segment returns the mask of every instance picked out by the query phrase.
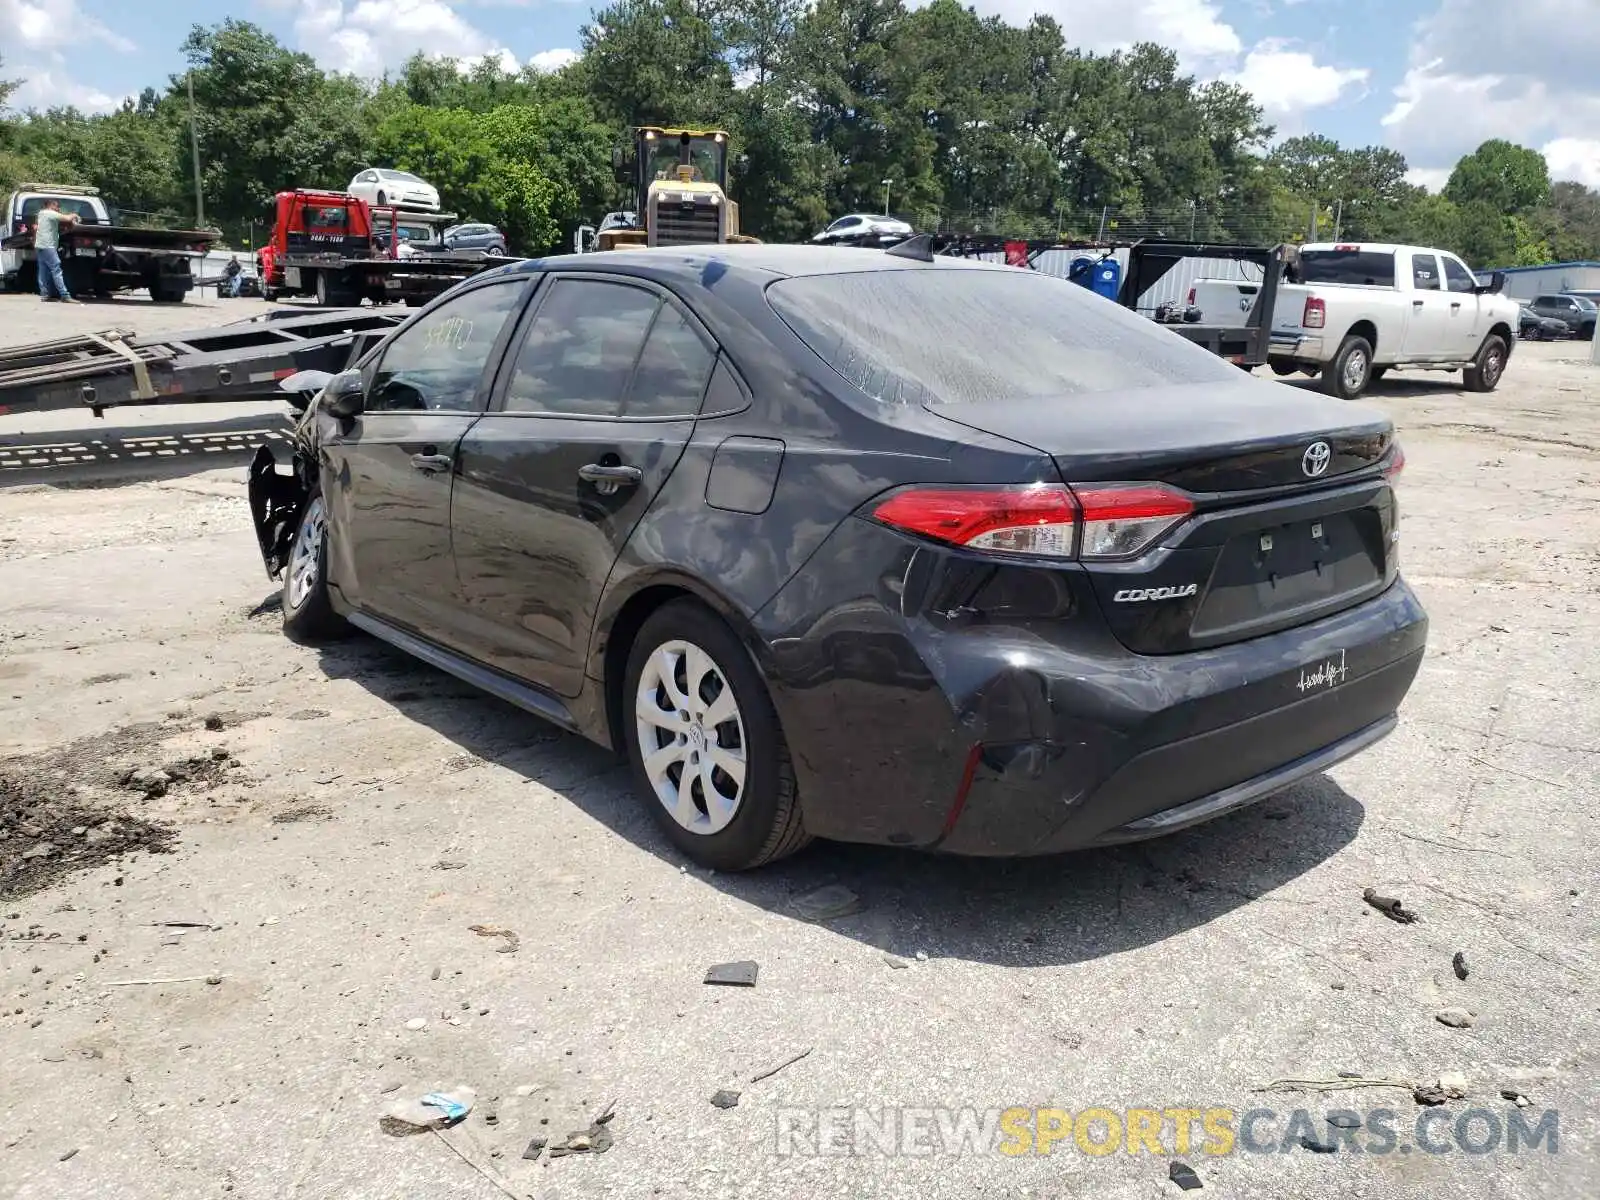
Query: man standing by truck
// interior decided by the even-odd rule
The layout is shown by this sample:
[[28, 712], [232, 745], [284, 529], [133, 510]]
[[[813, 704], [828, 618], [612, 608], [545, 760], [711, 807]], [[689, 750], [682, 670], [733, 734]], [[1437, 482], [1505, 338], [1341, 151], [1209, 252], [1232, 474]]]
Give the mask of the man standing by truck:
[[79, 303], [68, 292], [60, 260], [60, 226], [64, 223], [71, 225], [79, 218], [74, 214], [65, 214], [60, 211], [59, 201], [53, 197], [45, 200], [36, 217], [34, 240], [39, 291], [43, 301], [58, 300], [65, 303]]

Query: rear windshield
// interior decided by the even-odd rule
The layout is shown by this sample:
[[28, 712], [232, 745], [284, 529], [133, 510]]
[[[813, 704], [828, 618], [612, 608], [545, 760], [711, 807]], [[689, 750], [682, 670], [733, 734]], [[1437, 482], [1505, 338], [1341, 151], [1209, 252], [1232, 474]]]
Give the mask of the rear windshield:
[[1393, 287], [1395, 283], [1395, 255], [1391, 252], [1380, 252], [1353, 250], [1317, 250], [1301, 252], [1300, 282], [1307, 284], [1371, 285]]
[[[75, 215], [81, 220], [92, 223], [98, 221], [98, 214], [94, 204], [90, 201], [66, 196], [57, 198], [61, 213]], [[22, 200], [20, 217], [32, 218], [41, 210], [47, 197], [33, 196]]]
[[1065, 281], [1030, 271], [946, 268], [883, 270], [782, 279], [765, 292], [774, 309], [807, 345], [845, 379], [877, 401], [909, 405], [990, 402], [1147, 388], [1185, 382], [1219, 382], [1237, 378], [1237, 368], [1111, 301]]

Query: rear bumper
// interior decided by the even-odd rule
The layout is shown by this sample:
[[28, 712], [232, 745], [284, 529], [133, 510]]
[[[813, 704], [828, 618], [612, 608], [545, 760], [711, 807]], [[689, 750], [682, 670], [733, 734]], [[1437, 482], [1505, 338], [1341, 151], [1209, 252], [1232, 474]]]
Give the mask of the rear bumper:
[[[1428, 629], [1425, 611], [1402, 579], [1371, 599], [1307, 624], [1224, 646], [1172, 655], [1135, 655], [1111, 637], [1085, 575], [1062, 569], [1047, 590], [1036, 571], [1010, 585], [1002, 573], [981, 574], [966, 612], [959, 611], [943, 582], [959, 579], [962, 563], [933, 567], [924, 592], [919, 561], [889, 562], [861, 542], [879, 535], [852, 530], [814, 560], [757, 620], [771, 660], [765, 664], [796, 768], [807, 828], [822, 838], [916, 846], [975, 857], [1032, 855], [1157, 836], [1246, 806], [1360, 751], [1387, 734], [1421, 664]], [[856, 599], [809, 612], [808, 576], [852, 573], [860, 567]]]
[[1310, 335], [1306, 334], [1274, 332], [1271, 336], [1269, 352], [1272, 357], [1321, 362], [1324, 358], [1324, 337], [1320, 334]]

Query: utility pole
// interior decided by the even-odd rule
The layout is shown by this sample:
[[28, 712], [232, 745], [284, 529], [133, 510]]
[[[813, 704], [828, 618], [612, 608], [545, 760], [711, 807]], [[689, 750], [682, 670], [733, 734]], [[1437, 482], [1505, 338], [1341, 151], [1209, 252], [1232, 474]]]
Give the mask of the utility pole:
[[892, 183], [892, 179], [887, 178], [882, 181], [885, 189], [884, 212], [885, 217], [889, 215], [890, 207], [890, 191]]
[[1313, 198], [1310, 207], [1310, 222], [1308, 228], [1307, 243], [1315, 243], [1318, 239], [1318, 202]]
[[1106, 223], [1108, 215], [1109, 206], [1104, 206], [1102, 210], [1096, 242], [1104, 243]]
[[198, 140], [195, 105], [191, 67], [186, 77], [189, 106], [191, 141], [196, 208], [196, 228], [205, 228], [200, 152]]
[[1341, 197], [1337, 202], [1336, 213], [1334, 222], [1333, 241], [1339, 242], [1342, 230], [1342, 208], [1343, 202]]

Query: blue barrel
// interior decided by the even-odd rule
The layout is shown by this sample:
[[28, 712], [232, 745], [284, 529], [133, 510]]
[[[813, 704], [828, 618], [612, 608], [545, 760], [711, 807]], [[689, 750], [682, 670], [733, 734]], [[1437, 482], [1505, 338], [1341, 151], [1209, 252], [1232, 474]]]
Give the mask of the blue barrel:
[[1094, 292], [1114, 301], [1118, 298], [1122, 276], [1122, 268], [1120, 262], [1114, 258], [1108, 258], [1094, 264], [1088, 284]]

